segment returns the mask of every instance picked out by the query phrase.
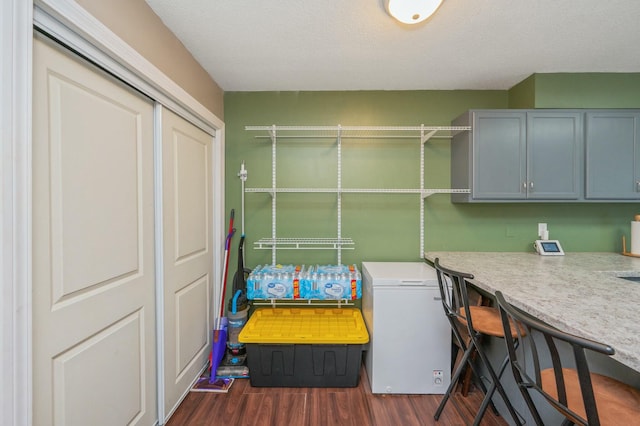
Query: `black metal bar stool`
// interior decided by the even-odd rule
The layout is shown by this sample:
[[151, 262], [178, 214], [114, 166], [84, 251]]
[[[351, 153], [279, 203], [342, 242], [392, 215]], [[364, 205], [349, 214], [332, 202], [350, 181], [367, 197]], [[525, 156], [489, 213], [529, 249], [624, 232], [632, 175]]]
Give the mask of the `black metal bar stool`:
[[[468, 294], [468, 281], [474, 278], [472, 274], [455, 271], [441, 266], [438, 258], [436, 258], [434, 264], [437, 274], [445, 314], [449, 320], [454, 337], [464, 353], [434, 416], [435, 420], [438, 420], [458, 381], [462, 372], [467, 364], [471, 368], [478, 381], [481, 388], [485, 395], [473, 424], [478, 425], [491, 402], [492, 397], [496, 390], [500, 394], [516, 424], [520, 423], [519, 417], [508, 398], [504, 389], [500, 382], [500, 378], [509, 362], [509, 358], [507, 355], [496, 372], [489, 361], [480, 344], [481, 337], [488, 336], [504, 338], [504, 334], [500, 314], [497, 308], [485, 306], [470, 306]], [[477, 352], [480, 361], [488, 373], [491, 382], [488, 389], [484, 386], [479, 369], [471, 359], [471, 354]], [[460, 324], [466, 326], [469, 336], [468, 345], [463, 339], [458, 328]], [[518, 334], [517, 330], [512, 330], [511, 335], [516, 339]]]
[[[528, 314], [518, 310], [508, 303], [501, 292], [495, 292], [504, 328], [508, 330], [514, 322], [518, 322], [519, 326], [527, 334], [516, 336], [520, 344], [508, 334], [505, 339], [514, 376], [519, 389], [537, 425], [544, 426], [543, 421], [529, 393], [538, 393], [566, 418], [565, 423], [572, 424], [596, 426], [601, 425], [623, 425], [640, 424], [640, 390], [608, 377], [590, 372], [586, 356], [586, 351], [595, 351], [609, 356], [614, 354], [614, 349], [607, 345], [563, 332], [544, 323]], [[570, 345], [573, 353], [564, 359], [559, 356], [558, 341]], [[549, 359], [550, 368], [541, 368], [541, 360]], [[543, 338], [537, 339], [537, 334]]]

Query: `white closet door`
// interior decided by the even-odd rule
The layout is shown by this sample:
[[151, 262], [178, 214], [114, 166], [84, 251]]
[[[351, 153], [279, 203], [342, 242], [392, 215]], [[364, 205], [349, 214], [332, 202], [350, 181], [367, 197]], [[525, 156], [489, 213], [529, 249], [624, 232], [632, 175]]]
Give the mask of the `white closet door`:
[[152, 425], [157, 419], [156, 388], [153, 180], [153, 105], [149, 100], [71, 54], [43, 40], [34, 42], [33, 133], [33, 425], [79, 425]]
[[162, 121], [162, 195], [163, 199], [164, 329], [164, 370], [165, 416], [171, 413], [188, 390], [194, 379], [206, 362], [210, 349], [212, 315], [210, 311], [211, 300], [213, 260], [212, 251], [212, 137], [168, 110], [163, 108]]

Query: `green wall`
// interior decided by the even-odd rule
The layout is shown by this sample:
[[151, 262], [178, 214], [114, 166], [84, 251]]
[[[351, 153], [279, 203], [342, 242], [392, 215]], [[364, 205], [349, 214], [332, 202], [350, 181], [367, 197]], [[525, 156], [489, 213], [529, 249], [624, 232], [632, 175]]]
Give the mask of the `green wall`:
[[[517, 102], [526, 103], [532, 87], [539, 90], [551, 91], [552, 77], [540, 83], [537, 75], [535, 83], [529, 81], [521, 93], [502, 91], [364, 91], [342, 92], [226, 92], [225, 97], [226, 151], [226, 203], [228, 210], [235, 207], [237, 228], [240, 232], [241, 182], [237, 175], [243, 160], [248, 171], [247, 187], [269, 187], [271, 183], [271, 145], [269, 139], [256, 139], [256, 133], [243, 130], [246, 125], [349, 125], [390, 126], [417, 125], [448, 126], [452, 119], [471, 108], [506, 108]], [[621, 251], [620, 237], [627, 232], [633, 215], [640, 212], [639, 204], [551, 204], [452, 204], [448, 194], [435, 194], [425, 200], [425, 250], [486, 251], [532, 251], [532, 242], [537, 236], [537, 222], [547, 222], [551, 238], [561, 240], [566, 251]], [[343, 250], [343, 263], [359, 263], [363, 261], [419, 261], [419, 197], [415, 195], [348, 194], [343, 196], [343, 236], [355, 239], [355, 250]], [[419, 142], [411, 140], [384, 141], [372, 139], [343, 140], [343, 187], [419, 187]], [[328, 139], [306, 139], [296, 142], [281, 140], [278, 145], [278, 186], [303, 187], [336, 185], [335, 141]], [[310, 194], [278, 194], [278, 237], [333, 237], [336, 232], [335, 195]], [[246, 267], [271, 262], [271, 251], [253, 249], [254, 240], [270, 236], [271, 200], [269, 195], [250, 193], [245, 195]], [[427, 143], [425, 151], [425, 187], [430, 188], [450, 188], [449, 139], [434, 139]], [[278, 263], [336, 263], [335, 251], [284, 250], [278, 252]], [[238, 237], [233, 242], [230, 277], [234, 273]]]
[[640, 108], [640, 73], [585, 73], [581, 74], [559, 73], [552, 74], [535, 74], [535, 108]]
[[536, 92], [536, 88], [535, 84], [537, 75], [532, 75], [526, 79], [511, 88], [508, 92], [508, 101], [509, 105], [508, 108], [513, 109], [528, 109], [535, 108]]
[[640, 108], [640, 73], [540, 73], [531, 76], [509, 89], [509, 108]]

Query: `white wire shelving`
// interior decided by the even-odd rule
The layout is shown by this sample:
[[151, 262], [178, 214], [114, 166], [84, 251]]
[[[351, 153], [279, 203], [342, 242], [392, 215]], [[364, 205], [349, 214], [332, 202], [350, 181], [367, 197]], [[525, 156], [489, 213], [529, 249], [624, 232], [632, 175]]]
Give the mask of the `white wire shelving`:
[[275, 248], [280, 249], [327, 249], [332, 250], [343, 249], [354, 249], [354, 242], [349, 238], [266, 238], [262, 238], [254, 243], [254, 246], [259, 249], [271, 249]]
[[[245, 131], [262, 132], [254, 137], [261, 139], [269, 139], [272, 144], [272, 187], [243, 188], [245, 193], [269, 193], [272, 198], [272, 234], [270, 238], [264, 238], [254, 242], [254, 249], [272, 249], [272, 263], [276, 264], [276, 251], [283, 249], [307, 249], [319, 250], [324, 249], [337, 250], [337, 263], [341, 264], [342, 250], [355, 249], [353, 239], [342, 237], [342, 194], [410, 194], [419, 195], [420, 223], [420, 250], [419, 257], [423, 257], [425, 232], [424, 225], [424, 199], [434, 194], [469, 193], [469, 189], [437, 189], [425, 188], [424, 174], [425, 170], [424, 146], [431, 139], [449, 139], [457, 133], [471, 130], [470, 126], [327, 126], [246, 126]], [[342, 185], [342, 139], [413, 139], [420, 142], [420, 159], [419, 166], [420, 188], [349, 188]], [[277, 186], [276, 173], [277, 143], [278, 139], [296, 139], [301, 140], [309, 138], [316, 139], [327, 138], [336, 139], [337, 183], [335, 187], [325, 188], [290, 188]], [[337, 231], [335, 238], [278, 238], [276, 229], [277, 193], [329, 193], [337, 195]]]
[[328, 300], [306, 299], [291, 300], [287, 299], [255, 299], [250, 302], [255, 306], [269, 306], [273, 307], [288, 306], [301, 306], [305, 305], [310, 306], [327, 306], [339, 308], [344, 307], [355, 306], [354, 300], [342, 299]]

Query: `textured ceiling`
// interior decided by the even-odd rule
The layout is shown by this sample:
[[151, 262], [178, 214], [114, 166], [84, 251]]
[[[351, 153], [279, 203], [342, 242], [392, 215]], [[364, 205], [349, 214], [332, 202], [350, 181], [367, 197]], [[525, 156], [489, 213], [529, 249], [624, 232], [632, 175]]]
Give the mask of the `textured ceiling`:
[[225, 91], [360, 90], [507, 89], [534, 73], [567, 72], [640, 72], [640, 0], [446, 0], [432, 18], [413, 27], [398, 23], [386, 13], [383, 0], [145, 0], [220, 86]]

